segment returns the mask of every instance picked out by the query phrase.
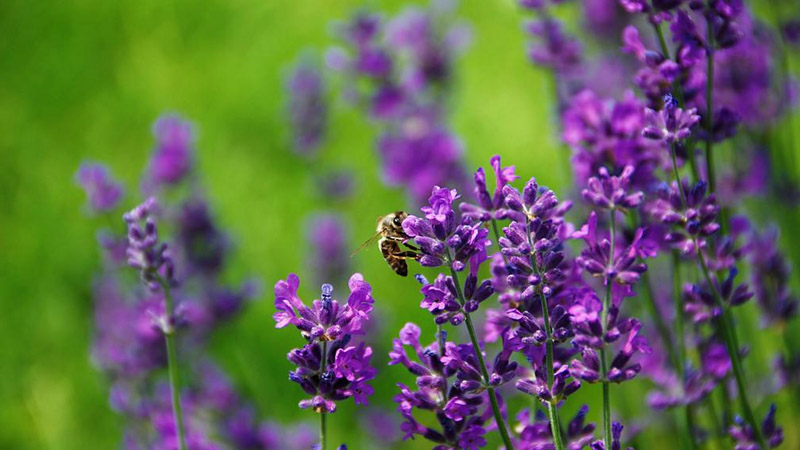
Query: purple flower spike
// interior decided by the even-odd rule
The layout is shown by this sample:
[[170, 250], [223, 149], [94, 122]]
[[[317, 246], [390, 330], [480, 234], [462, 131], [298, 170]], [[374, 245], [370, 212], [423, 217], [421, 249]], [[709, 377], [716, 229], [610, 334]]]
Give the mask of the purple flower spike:
[[494, 155], [490, 161], [491, 165], [495, 174], [495, 188], [493, 194], [489, 193], [486, 182], [486, 175], [483, 168], [479, 168], [474, 176], [475, 186], [474, 193], [477, 204], [463, 203], [459, 205], [464, 217], [468, 217], [476, 221], [486, 222], [492, 219], [503, 219], [507, 217], [508, 213], [505, 208], [504, 199], [502, 192], [503, 188], [508, 184], [519, 178], [514, 172], [514, 166], [502, 167], [499, 155]]
[[612, 281], [625, 285], [635, 284], [647, 269], [647, 264], [639, 262], [639, 258], [643, 253], [640, 244], [644, 244], [641, 238], [644, 233], [644, 229], [637, 229], [636, 238], [632, 244], [626, 248], [615, 248], [615, 255], [610, 255], [611, 245], [609, 239], [602, 238], [598, 235], [597, 222], [597, 215], [592, 211], [587, 222], [580, 230], [573, 233], [573, 238], [583, 238], [587, 246], [575, 260], [582, 269], [593, 276], [603, 277], [604, 283]]
[[474, 223], [466, 217], [459, 225], [456, 219], [456, 215], [452, 205], [459, 196], [455, 189], [440, 188], [435, 186], [429, 200], [429, 206], [422, 206], [421, 210], [425, 215], [424, 219], [410, 214], [403, 222], [403, 229], [420, 247], [422, 255], [419, 261], [422, 266], [437, 267], [446, 263], [456, 271], [463, 271], [471, 257], [483, 251], [491, 242], [487, 239], [488, 230], [479, 223]]
[[128, 260], [128, 264], [132, 267], [140, 270], [142, 280], [152, 290], [158, 290], [161, 281], [171, 285], [175, 283], [175, 270], [172, 258], [167, 251], [167, 244], [159, 241], [157, 226], [153, 216], [158, 207], [156, 199], [152, 197], [123, 216], [123, 220], [127, 223], [128, 231], [128, 247], [126, 252]]
[[306, 339], [318, 341], [333, 341], [346, 338], [344, 336], [363, 334], [363, 329], [373, 308], [372, 288], [363, 278], [361, 274], [353, 274], [348, 283], [350, 291], [346, 304], [341, 304], [331, 297], [333, 289], [331, 285], [327, 284], [323, 285], [321, 299], [314, 300], [311, 308], [305, 305], [298, 296], [297, 292], [300, 282], [299, 277], [294, 274], [290, 274], [287, 279], [278, 281], [275, 286], [275, 305], [277, 312], [272, 316], [276, 322], [276, 328], [282, 328], [288, 325], [294, 325]]
[[621, 210], [637, 208], [641, 203], [645, 194], [640, 191], [629, 193], [631, 178], [635, 170], [633, 166], [629, 165], [624, 167], [622, 173], [618, 176], [611, 176], [605, 167], [600, 168], [598, 176], [590, 178], [587, 184], [587, 189], [582, 190], [582, 195], [586, 201], [602, 209], [617, 209]]
[[678, 107], [677, 102], [669, 95], [664, 98], [664, 108], [657, 112], [651, 109], [646, 109], [645, 113], [647, 125], [642, 131], [642, 135], [647, 138], [657, 141], [663, 141], [670, 145], [688, 138], [691, 134], [692, 128], [699, 123], [700, 118], [695, 108], [685, 110]]
[[670, 185], [662, 184], [656, 191], [656, 200], [649, 208], [650, 214], [657, 220], [666, 225], [672, 226], [672, 230], [665, 237], [665, 241], [688, 256], [698, 251], [697, 247], [704, 248], [706, 243], [706, 238], [717, 232], [720, 227], [716, 220], [720, 208], [713, 193], [706, 196], [707, 188], [706, 183], [701, 181], [690, 187], [687, 181], [683, 180], [683, 190], [688, 197], [685, 206], [677, 182], [673, 181]]
[[[598, 440], [591, 443], [590, 448], [592, 450], [621, 450], [621, 434], [624, 428], [622, 424], [618, 422], [612, 422], [612, 438], [611, 449], [606, 449], [603, 440]], [[628, 450], [634, 450], [629, 447]]]
[[123, 190], [122, 185], [113, 179], [108, 168], [102, 164], [90, 162], [85, 162], [80, 167], [75, 176], [77, 183], [83, 188], [87, 195], [89, 210], [96, 213], [101, 213], [110, 211], [116, 208], [123, 194]]
[[[514, 427], [519, 436], [515, 440], [515, 448], [548, 450], [556, 448], [552, 442], [552, 435], [549, 421], [542, 411], [537, 411], [532, 419], [529, 409], [523, 409], [517, 416], [518, 425]], [[567, 424], [564, 444], [570, 450], [583, 449], [594, 440], [594, 432], [596, 427], [594, 423], [584, 423], [589, 409], [587, 405], [583, 405], [572, 420]]]
[[191, 123], [176, 115], [165, 115], [157, 120], [153, 128], [153, 132], [156, 138], [156, 147], [150, 160], [150, 174], [153, 182], [159, 185], [173, 185], [179, 183], [191, 170], [193, 163], [194, 132]]
[[287, 106], [292, 134], [293, 150], [301, 155], [312, 156], [321, 144], [325, 136], [327, 121], [327, 104], [325, 100], [325, 87], [320, 69], [310, 61], [304, 59], [295, 64], [286, 83], [286, 89], [290, 98]]
[[368, 382], [376, 376], [376, 370], [369, 365], [373, 350], [362, 342], [356, 346], [350, 344], [353, 335], [363, 334], [363, 326], [369, 318], [373, 302], [370, 285], [364, 281], [360, 274], [354, 274], [349, 281], [350, 294], [347, 303], [343, 305], [333, 298], [333, 287], [327, 283], [322, 286], [321, 299], [313, 301], [313, 308], [306, 307], [298, 296], [299, 278], [291, 273], [286, 280], [281, 280], [275, 285], [276, 327], [281, 328], [290, 324], [295, 326], [309, 343], [301, 348], [293, 349], [286, 358], [298, 367], [289, 374], [289, 379], [298, 384], [309, 397], [299, 403], [300, 408], [313, 410], [318, 413], [334, 413], [337, 406], [336, 402], [353, 397], [355, 404], [366, 404], [374, 391]]
[[[404, 420], [401, 428], [404, 433], [404, 440], [418, 435], [436, 444], [436, 449], [446, 450], [483, 448], [486, 444], [484, 425], [491, 415], [485, 396], [482, 383], [475, 381], [481, 379], [480, 371], [474, 366], [477, 362], [474, 351], [470, 345], [458, 345], [446, 341], [446, 336], [441, 336], [439, 340], [424, 348], [420, 344], [420, 328], [412, 323], [406, 323], [400, 334], [400, 338], [394, 340], [389, 365], [403, 365], [416, 379], [416, 391], [401, 383], [400, 392], [394, 399]], [[434, 428], [420, 424], [413, 415], [415, 410], [432, 412], [439, 426]], [[410, 347], [415, 354], [410, 358], [405, 347]]]
[[[736, 443], [735, 450], [757, 450], [761, 449], [757, 441], [756, 434], [752, 427], [744, 422], [741, 417], [737, 416], [734, 421], [736, 423], [729, 428], [729, 432]], [[761, 431], [770, 448], [777, 448], [783, 441], [783, 429], [776, 425], [775, 419], [776, 409], [775, 404], [772, 404], [762, 423]]]

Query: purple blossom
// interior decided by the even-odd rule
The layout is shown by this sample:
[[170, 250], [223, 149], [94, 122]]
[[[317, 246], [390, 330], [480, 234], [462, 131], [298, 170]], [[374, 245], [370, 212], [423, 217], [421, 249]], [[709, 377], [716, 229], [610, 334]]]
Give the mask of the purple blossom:
[[671, 226], [671, 231], [665, 237], [666, 242], [688, 255], [697, 252], [699, 247], [704, 249], [706, 238], [717, 232], [720, 227], [716, 220], [720, 208], [713, 193], [706, 196], [707, 184], [701, 181], [690, 187], [687, 181], [683, 180], [683, 190], [686, 194], [686, 205], [682, 197], [681, 190], [675, 181], [668, 185], [663, 183], [656, 191], [656, 199], [649, 208], [650, 214], [657, 220], [666, 225]]
[[124, 192], [121, 184], [114, 180], [107, 166], [99, 163], [87, 162], [83, 162], [75, 176], [76, 182], [83, 188], [86, 193], [88, 202], [87, 203], [89, 210], [96, 213], [101, 213], [111, 211], [117, 207], [121, 199]]
[[716, 385], [714, 380], [710, 379], [701, 372], [697, 371], [690, 371], [686, 374], [682, 384], [678, 379], [672, 379], [669, 384], [660, 385], [660, 390], [653, 391], [648, 394], [647, 401], [651, 407], [659, 410], [663, 409], [696, 404], [702, 401], [712, 392]]
[[562, 116], [563, 126], [562, 138], [573, 150], [572, 160], [577, 186], [584, 186], [590, 177], [595, 176], [601, 167], [606, 167], [610, 173], [621, 173], [624, 167], [630, 165], [636, 168], [630, 185], [640, 189], [648, 188], [655, 180], [654, 170], [667, 164], [666, 155], [660, 145], [642, 136], [642, 129], [645, 125], [645, 105], [628, 91], [619, 101], [601, 99], [593, 91], [585, 90], [573, 96]]
[[629, 193], [632, 175], [635, 171], [633, 166], [628, 165], [624, 167], [622, 173], [618, 176], [611, 176], [605, 167], [601, 167], [598, 172], [598, 176], [589, 178], [587, 185], [587, 189], [582, 190], [582, 195], [586, 201], [599, 208], [612, 210], [616, 209], [624, 211], [624, 210], [637, 208], [643, 200], [644, 194], [640, 191]]
[[[612, 422], [612, 442], [611, 444], [612, 448], [608, 450], [621, 450], [621, 445], [620, 441], [623, 428], [624, 428], [622, 424], [618, 422]], [[606, 450], [604, 442], [601, 439], [596, 441], [592, 442], [590, 446], [591, 450]], [[634, 450], [630, 446], [627, 450]]]
[[536, 40], [529, 45], [528, 56], [534, 64], [550, 68], [554, 72], [562, 74], [570, 72], [580, 65], [582, 56], [582, 49], [577, 39], [565, 34], [559, 22], [549, 17], [542, 20], [533, 20], [525, 25], [526, 32]]
[[292, 135], [293, 150], [301, 155], [312, 156], [323, 142], [325, 136], [327, 124], [327, 104], [325, 98], [325, 87], [320, 69], [308, 59], [302, 59], [294, 65], [286, 82], [286, 88], [289, 98], [287, 106]]
[[174, 264], [172, 258], [167, 251], [167, 244], [159, 241], [159, 237], [155, 220], [153, 216], [158, 208], [158, 204], [154, 197], [150, 197], [146, 201], [123, 216], [128, 228], [128, 246], [127, 250], [128, 264], [132, 267], [140, 270], [141, 278], [150, 289], [157, 290], [160, 283], [174, 284]]
[[[744, 423], [742, 419], [737, 416], [734, 424], [728, 430], [736, 443], [735, 450], [759, 450], [761, 448], [757, 441], [755, 430], [749, 425]], [[778, 447], [783, 441], [783, 429], [776, 425], [775, 419], [776, 409], [775, 404], [772, 404], [761, 425], [761, 432], [770, 448]]]
[[420, 209], [425, 215], [424, 219], [410, 214], [403, 222], [403, 229], [420, 247], [422, 256], [419, 260], [421, 265], [431, 267], [436, 267], [446, 264], [458, 272], [466, 268], [466, 262], [476, 254], [484, 250], [491, 243], [487, 238], [489, 231], [478, 223], [472, 223], [468, 220], [464, 220], [458, 223], [452, 205], [459, 196], [455, 189], [440, 188], [436, 185], [429, 199], [429, 206], [424, 206]]
[[700, 117], [694, 108], [686, 110], [678, 107], [676, 102], [671, 96], [667, 96], [664, 101], [664, 108], [658, 112], [648, 108], [645, 112], [647, 122], [647, 126], [641, 132], [646, 138], [658, 141], [663, 141], [670, 145], [688, 138], [691, 134], [691, 129], [699, 122]]
[[[541, 410], [536, 411], [532, 421], [530, 409], [523, 409], [516, 417], [518, 424], [514, 429], [518, 431], [518, 437], [515, 437], [515, 448], [548, 450], [556, 448], [552, 442], [552, 435], [549, 421]], [[581, 450], [594, 440], [595, 423], [584, 423], [589, 409], [587, 405], [583, 405], [578, 411], [574, 418], [570, 420], [565, 429], [565, 446], [570, 450]]]
[[[400, 382], [400, 392], [394, 399], [404, 420], [402, 427], [405, 440], [418, 435], [437, 444], [436, 450], [454, 450], [462, 448], [480, 448], [486, 445], [483, 435], [487, 432], [483, 426], [491, 415], [491, 410], [486, 407], [485, 394], [479, 391], [475, 392], [475, 373], [479, 379], [481, 375], [472, 364], [475, 360], [474, 351], [470, 345], [458, 346], [451, 342], [446, 342], [446, 335], [439, 336], [439, 341], [423, 348], [419, 340], [422, 331], [414, 323], [407, 323], [402, 330], [399, 339], [394, 339], [389, 364], [403, 366], [416, 377], [416, 392]], [[436, 429], [421, 424], [413, 415], [414, 410], [429, 411], [433, 413], [440, 428]], [[414, 357], [409, 357], [405, 347], [410, 347], [414, 352]]]
[[291, 273], [287, 279], [278, 281], [275, 287], [275, 306], [278, 311], [273, 315], [278, 329], [290, 324], [295, 326], [309, 343], [301, 348], [293, 349], [286, 357], [298, 368], [289, 374], [289, 379], [298, 384], [309, 397], [299, 402], [299, 407], [323, 414], [336, 412], [337, 402], [352, 397], [356, 404], [367, 404], [369, 396], [374, 392], [368, 382], [376, 376], [376, 370], [369, 365], [373, 350], [364, 344], [350, 345], [351, 337], [363, 333], [363, 326], [369, 319], [373, 301], [370, 286], [360, 274], [354, 274], [349, 281], [350, 294], [345, 305], [332, 298], [333, 288], [329, 283], [322, 286], [322, 299], [313, 301], [313, 308], [306, 307], [297, 295], [299, 278]]
[[363, 329], [373, 308], [372, 288], [364, 279], [362, 275], [357, 273], [351, 276], [348, 284], [350, 291], [346, 304], [342, 304], [331, 297], [333, 290], [332, 286], [328, 284], [322, 286], [322, 299], [314, 300], [311, 307], [306, 306], [298, 296], [297, 292], [300, 282], [299, 276], [290, 273], [286, 280], [281, 280], [276, 283], [274, 291], [276, 312], [273, 317], [276, 322], [276, 328], [282, 328], [288, 325], [294, 325], [307, 340], [323, 342], [344, 339], [349, 335], [363, 334]]
[[475, 185], [474, 193], [477, 204], [463, 203], [459, 205], [463, 215], [477, 221], [481, 221], [485, 222], [494, 219], [504, 219], [507, 214], [504, 203], [504, 197], [502, 193], [503, 187], [519, 178], [514, 172], [514, 166], [502, 167], [499, 155], [494, 155], [490, 161], [491, 165], [495, 174], [495, 188], [493, 194], [489, 193], [486, 182], [486, 175], [483, 168], [479, 168], [474, 176]]
[[753, 232], [749, 245], [750, 249], [749, 258], [752, 265], [751, 278], [756, 299], [764, 315], [762, 319], [764, 324], [787, 322], [798, 314], [798, 300], [795, 294], [791, 291], [790, 282], [792, 273], [791, 266], [778, 248], [778, 228], [770, 227], [762, 233]]
[[341, 282], [345, 280], [350, 267], [349, 248], [349, 243], [347, 227], [342, 218], [336, 214], [317, 214], [308, 218], [306, 222], [306, 239], [309, 243], [307, 260], [316, 282], [320, 284]]
[[192, 124], [177, 115], [166, 115], [161, 117], [154, 123], [153, 132], [156, 139], [156, 146], [150, 159], [150, 176], [153, 182], [159, 185], [173, 185], [178, 183], [191, 171], [193, 164], [193, 155], [195, 138]]
[[696, 324], [708, 321], [721, 315], [723, 306], [718, 304], [715, 298], [718, 293], [724, 305], [739, 306], [754, 296], [747, 284], [734, 285], [734, 280], [739, 271], [735, 267], [728, 271], [728, 276], [720, 283], [712, 273], [712, 280], [714, 284], [713, 290], [704, 282], [693, 285], [687, 285], [684, 291], [685, 297], [685, 305], [684, 309], [693, 319]]
[[[572, 376], [590, 383], [601, 381], [600, 362], [597, 350], [608, 344], [612, 344], [619, 341], [619, 350], [612, 361], [608, 374], [609, 381], [618, 383], [632, 379], [641, 371], [641, 364], [629, 362], [636, 353], [650, 354], [651, 350], [646, 338], [638, 335], [642, 325], [638, 320], [630, 318], [624, 319], [619, 319], [619, 310], [617, 306], [611, 305], [608, 314], [608, 322], [604, 334], [601, 319], [602, 304], [593, 292], [588, 292], [569, 310], [575, 333], [574, 343], [580, 350], [581, 357], [572, 361], [570, 369]], [[627, 334], [626, 338], [622, 341], [619, 340]]]
[[579, 230], [572, 234], [574, 238], [583, 238], [587, 245], [575, 262], [584, 270], [594, 276], [599, 276], [603, 278], [604, 283], [615, 281], [621, 284], [629, 285], [637, 282], [641, 276], [647, 269], [647, 265], [638, 261], [642, 252], [638, 246], [644, 233], [644, 229], [637, 229], [635, 238], [632, 244], [626, 248], [614, 248], [615, 254], [611, 256], [612, 244], [608, 239], [599, 237], [597, 227], [597, 215], [592, 211], [586, 224]]

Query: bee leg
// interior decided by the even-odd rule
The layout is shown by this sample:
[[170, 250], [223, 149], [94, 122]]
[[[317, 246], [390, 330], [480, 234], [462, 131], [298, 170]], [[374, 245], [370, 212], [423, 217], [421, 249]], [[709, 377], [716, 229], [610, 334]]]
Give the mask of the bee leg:
[[420, 258], [421, 256], [422, 255], [418, 252], [414, 251], [402, 251], [404, 252], [399, 252], [394, 254], [393, 256], [395, 256], [399, 258], [408, 259], [412, 259], [416, 260]]
[[411, 244], [404, 242], [403, 245], [405, 245], [405, 246], [413, 251], [418, 252], [420, 251], [420, 248]]

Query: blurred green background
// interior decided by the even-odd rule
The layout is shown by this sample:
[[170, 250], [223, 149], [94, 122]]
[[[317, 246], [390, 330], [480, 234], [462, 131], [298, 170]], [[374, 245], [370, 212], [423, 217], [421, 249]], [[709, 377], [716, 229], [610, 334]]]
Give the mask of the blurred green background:
[[[0, 2], [0, 290], [2, 313], [0, 334], [0, 449], [110, 449], [118, 444], [123, 423], [108, 407], [106, 379], [92, 367], [88, 354], [92, 316], [89, 280], [100, 261], [93, 230], [100, 224], [84, 215], [84, 195], [73, 181], [73, 173], [84, 158], [105, 161], [129, 186], [125, 209], [139, 201], [135, 188], [152, 146], [151, 123], [164, 111], [178, 111], [197, 125], [199, 170], [218, 216], [237, 244], [232, 278], [256, 275], [264, 280], [264, 294], [238, 320], [219, 331], [213, 341], [214, 353], [242, 391], [252, 397], [262, 415], [284, 422], [314, 418], [296, 407], [302, 391], [287, 380], [286, 352], [300, 340], [290, 331], [273, 329], [271, 285], [291, 271], [304, 274], [303, 220], [308, 212], [335, 208], [316, 196], [306, 167], [288, 150], [283, 85], [286, 66], [302, 51], [331, 45], [330, 20], [346, 18], [361, 2], [215, 0], [199, 3], [191, 1], [118, 1], [27, 2], [8, 0]], [[511, 0], [463, 2], [458, 11], [473, 26], [474, 42], [459, 64], [452, 123], [466, 146], [466, 159], [472, 170], [498, 152], [525, 177], [535, 175], [541, 183], [562, 189], [564, 182], [546, 72], [532, 68], [525, 58], [520, 12]], [[371, 235], [375, 216], [405, 205], [404, 194], [381, 184], [372, 143], [375, 129], [358, 114], [337, 101], [323, 160], [328, 165], [355, 170], [358, 186], [356, 200], [334, 206], [348, 218], [354, 242]], [[417, 283], [396, 277], [369, 251], [355, 258], [355, 267], [372, 283], [381, 312], [379, 328], [386, 343], [408, 319], [429, 325], [429, 316], [417, 307], [419, 296]], [[350, 432], [357, 410], [348, 402], [331, 420], [332, 443], [347, 440], [352, 449], [368, 448], [362, 437]], [[380, 367], [375, 403], [390, 408], [396, 381], [410, 381], [402, 369]], [[634, 384], [619, 410], [638, 411], [646, 381]], [[369, 5], [394, 13], [409, 2], [386, 1]], [[302, 286], [307, 299], [316, 293], [315, 286]], [[789, 444], [798, 442], [795, 430], [787, 430]], [[422, 441], [401, 448], [429, 448]], [[589, 418], [600, 418], [596, 407]]]

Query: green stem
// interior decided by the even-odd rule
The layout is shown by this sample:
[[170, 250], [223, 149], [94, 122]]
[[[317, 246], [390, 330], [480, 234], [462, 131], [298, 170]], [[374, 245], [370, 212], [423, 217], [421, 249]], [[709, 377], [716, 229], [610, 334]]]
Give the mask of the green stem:
[[[603, 343], [600, 354], [602, 375], [603, 393], [603, 432], [605, 447], [607, 449], [611, 449], [612, 438], [611, 429], [610, 383], [608, 377], [608, 365], [605, 338], [607, 331], [608, 314], [611, 304], [612, 279], [607, 276], [605, 281], [606, 285], [603, 302], [603, 308], [601, 312], [601, 321], [603, 336]], [[610, 236], [609, 265], [613, 264], [615, 248], [616, 218], [616, 210], [612, 209], [610, 212]]]
[[[712, 291], [717, 306], [723, 311], [719, 321], [720, 328], [732, 363], [733, 371], [737, 386], [739, 397], [745, 420], [752, 427], [758, 442], [762, 449], [768, 449], [769, 447], [764, 439], [760, 425], [756, 419], [747, 396], [745, 376], [743, 367], [739, 353], [739, 349], [736, 338], [730, 311], [724, 303], [723, 299], [716, 286], [713, 282], [703, 254], [698, 247], [697, 256], [699, 262], [706, 282]], [[694, 246], [697, 247], [696, 241]]]
[[643, 274], [643, 284], [645, 292], [646, 304], [648, 308], [649, 312], [659, 334], [659, 336], [667, 351], [669, 360], [673, 365], [673, 367], [677, 367], [680, 360], [679, 355], [676, 351], [670, 335], [669, 329], [665, 322], [663, 317], [659, 310], [655, 301], [654, 295], [651, 282], [648, 271]]
[[[546, 350], [546, 375], [548, 388], [552, 389], [554, 378], [554, 349], [552, 335], [552, 327], [549, 315], [549, 307], [546, 296], [541, 289], [541, 284], [539, 290], [543, 318], [546, 338], [545, 344]], [[560, 419], [557, 408], [556, 402], [548, 402], [547, 403], [548, 418], [551, 426], [551, 432], [556, 450], [560, 450], [564, 449], [564, 445], [561, 430]], [[541, 270], [536, 260], [533, 250], [529, 256], [531, 267], [544, 283]], [[529, 246], [533, 249], [529, 228], [530, 222], [526, 214], [526, 236]]]
[[[324, 411], [320, 411], [320, 428], [319, 432], [320, 446], [320, 450], [326, 450], [327, 440], [327, 415]], [[325, 373], [327, 364], [327, 341], [322, 341], [322, 349], [321, 366], [320, 375], [323, 375]]]
[[[504, 419], [501, 412], [494, 387], [489, 385], [490, 378], [487, 367], [482, 354], [472, 320], [469, 312], [464, 311], [466, 325], [471, 342], [476, 354], [484, 382], [487, 388], [492, 409], [495, 420], [502, 439], [507, 450], [514, 450]], [[462, 311], [466, 301], [460, 283], [457, 272], [453, 269], [450, 258], [448, 258], [448, 264], [456, 289], [458, 300], [462, 307]]]
[[686, 201], [687, 197], [682, 184], [677, 164], [675, 144], [673, 142], [670, 146], [670, 150], [671, 160], [673, 168], [674, 176], [678, 186], [681, 196], [682, 205], [686, 206]]
[[506, 256], [502, 253], [499, 242], [500, 236], [499, 230], [496, 219], [493, 217], [491, 220], [492, 228], [495, 240], [495, 242], [498, 248], [498, 251], [503, 259], [504, 263], [507, 265], [507, 261]]
[[177, 356], [175, 329], [172, 323], [174, 311], [174, 304], [169, 285], [163, 278], [158, 277], [158, 281], [164, 293], [165, 305], [166, 322], [163, 326], [167, 350], [168, 369], [168, 373], [174, 417], [176, 427], [179, 440], [179, 450], [186, 450], [185, 434], [182, 410], [180, 399], [180, 383], [179, 368]]

